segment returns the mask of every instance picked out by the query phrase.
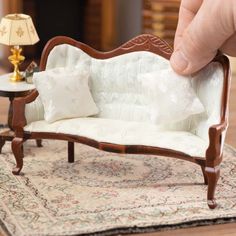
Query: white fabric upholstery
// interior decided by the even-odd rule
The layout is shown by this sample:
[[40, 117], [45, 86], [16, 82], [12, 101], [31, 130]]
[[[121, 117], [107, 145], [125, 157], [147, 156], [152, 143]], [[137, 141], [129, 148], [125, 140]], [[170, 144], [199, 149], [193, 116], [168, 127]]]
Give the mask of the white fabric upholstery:
[[31, 123], [25, 127], [25, 131], [44, 132], [51, 132], [75, 135], [86, 137], [100, 142], [104, 142], [116, 144], [133, 145], [144, 145], [158, 147], [167, 148], [186, 153], [194, 156], [205, 157], [205, 152], [208, 146], [208, 142], [195, 135], [191, 134], [190, 132], [178, 131], [167, 131], [161, 130], [159, 126], [138, 122], [131, 122], [99, 118], [76, 118], [74, 119], [70, 119], [58, 121], [50, 124], [43, 120]]
[[33, 81], [43, 104], [44, 110], [44, 119], [51, 123], [58, 120], [79, 117], [86, 117], [98, 114], [99, 111], [93, 99], [88, 85], [89, 71], [82, 70], [83, 68], [78, 69], [68, 68], [55, 68], [50, 70], [34, 73]]
[[[137, 96], [138, 84], [136, 81], [138, 73], [144, 73], [152, 71], [158, 71], [169, 67], [169, 62], [163, 58], [153, 53], [144, 51], [138, 52], [134, 52], [108, 59], [100, 60], [92, 58], [80, 49], [69, 45], [63, 45], [55, 46], [49, 55], [46, 69], [51, 69], [57, 67], [83, 66], [85, 68], [91, 69], [92, 75], [90, 82], [92, 90], [93, 97], [100, 111], [99, 118], [106, 118], [130, 120], [135, 120], [144, 121], [149, 119], [149, 114], [145, 105], [140, 104], [141, 98]], [[208, 112], [207, 114], [195, 115], [184, 121], [169, 125], [162, 126], [171, 130], [179, 130], [190, 131], [208, 140], [207, 127], [220, 122], [220, 110], [221, 96], [223, 84], [223, 74], [221, 65], [218, 63], [212, 63], [192, 79], [193, 88], [201, 101]], [[27, 120], [37, 120], [37, 117], [32, 117], [32, 113], [28, 113], [29, 109], [26, 109], [26, 116]], [[130, 106], [130, 103], [121, 104], [124, 98], [132, 103], [135, 99], [137, 104]], [[37, 105], [41, 107], [40, 100]], [[41, 109], [37, 108], [36, 110], [44, 111]], [[123, 95], [124, 87], [126, 92]]]
[[[55, 67], [62, 66], [69, 67], [73, 65], [81, 68], [82, 67], [86, 68], [91, 72], [90, 85], [93, 97], [100, 111], [97, 117], [102, 118], [118, 119], [122, 120], [146, 122], [155, 122], [151, 118], [149, 102], [144, 90], [147, 89], [143, 85], [142, 80], [138, 79], [138, 75], [150, 72], [157, 72], [170, 70], [169, 62], [161, 57], [153, 53], [144, 51], [140, 52], [134, 52], [103, 60], [96, 59], [91, 57], [78, 48], [66, 45], [61, 45], [54, 48], [49, 55], [47, 63], [47, 70]], [[202, 111], [199, 107], [195, 107], [194, 111], [190, 110], [182, 113], [198, 113]], [[192, 97], [197, 97], [192, 90]], [[172, 93], [178, 93], [176, 88]], [[177, 76], [173, 73], [168, 75], [171, 76]], [[170, 122], [174, 123], [174, 116]], [[171, 105], [167, 103], [163, 106]], [[158, 105], [164, 102], [160, 101]], [[159, 120], [156, 121], [159, 125]], [[183, 82], [181, 79], [179, 83]], [[189, 88], [188, 93], [191, 92]], [[166, 116], [163, 113], [162, 116]]]
[[31, 123], [35, 121], [42, 120], [44, 120], [44, 108], [41, 100], [39, 96], [34, 100], [34, 101], [28, 104], [26, 104], [25, 109], [25, 115], [27, 124]]
[[143, 92], [148, 101], [146, 105], [148, 107], [150, 107], [150, 113], [151, 121], [155, 124], [169, 124], [178, 122], [186, 119], [192, 115], [197, 114], [204, 112], [204, 108], [199, 99], [196, 95], [192, 87], [191, 78], [192, 77], [182, 76], [174, 72], [172, 68], [168, 68], [160, 71], [151, 72], [138, 75], [138, 81], [142, 83]]
[[[206, 148], [209, 142], [208, 131], [209, 127], [220, 122], [221, 113], [220, 115], [223, 84], [223, 71], [222, 66], [218, 63], [212, 63], [196, 75], [191, 79], [192, 85], [194, 90], [204, 107], [206, 112], [199, 115], [193, 115], [185, 120], [171, 124], [156, 125], [146, 124], [142, 126], [137, 122], [131, 122], [119, 121], [121, 125], [109, 119], [119, 119], [122, 117], [131, 120], [138, 116], [140, 121], [148, 120], [146, 107], [140, 104], [141, 97], [136, 96], [137, 85], [136, 80], [138, 74], [169, 68], [169, 62], [156, 54], [149, 52], [133, 52], [109, 59], [101, 60], [92, 58], [79, 49], [68, 45], [59, 45], [52, 50], [48, 58], [46, 70], [58, 67], [84, 66], [92, 70], [92, 76], [89, 82], [94, 100], [100, 110], [99, 119], [93, 120], [93, 118], [85, 119], [60, 121], [63, 123], [48, 124], [42, 120], [43, 114], [42, 104], [39, 99], [26, 106], [26, 111], [27, 125], [24, 130], [33, 131], [51, 131], [75, 134], [93, 138], [98, 141], [102, 141], [126, 144], [134, 144], [149, 145], [172, 148], [190, 154], [198, 156], [204, 156]], [[130, 99], [130, 103], [120, 105], [123, 98]], [[136, 104], [131, 106], [129, 105], [136, 99]], [[124, 87], [129, 88], [123, 95]]]
[[222, 66], [218, 63], [212, 63], [202, 70], [197, 74], [196, 74], [192, 80], [194, 89], [195, 89], [196, 93], [204, 106], [206, 113], [195, 115], [191, 120], [192, 132], [206, 140], [208, 139], [208, 131], [210, 126], [220, 123], [221, 119], [221, 110], [222, 96], [223, 90], [224, 76]]

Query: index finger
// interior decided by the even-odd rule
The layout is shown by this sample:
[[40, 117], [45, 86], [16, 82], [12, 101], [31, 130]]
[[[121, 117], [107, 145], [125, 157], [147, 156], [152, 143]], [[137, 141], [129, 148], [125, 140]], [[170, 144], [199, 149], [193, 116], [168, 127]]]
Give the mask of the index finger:
[[185, 30], [189, 25], [192, 21], [196, 14], [200, 8], [202, 4], [203, 0], [182, 0], [181, 2], [179, 14], [179, 18], [176, 32], [175, 37], [174, 43], [174, 47], [175, 49], [177, 48], [180, 41]]

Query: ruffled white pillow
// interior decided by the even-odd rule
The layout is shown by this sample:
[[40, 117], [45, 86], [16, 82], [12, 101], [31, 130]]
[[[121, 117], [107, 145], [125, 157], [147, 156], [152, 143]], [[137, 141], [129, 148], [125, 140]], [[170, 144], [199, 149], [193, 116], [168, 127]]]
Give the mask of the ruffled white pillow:
[[177, 74], [170, 68], [164, 69], [157, 72], [153, 72], [149, 73], [139, 74], [138, 78], [142, 85], [145, 91], [146, 96], [148, 101], [147, 103], [149, 108], [151, 121], [156, 124], [175, 123], [183, 120], [187, 118], [192, 115], [197, 114], [204, 112], [204, 108], [198, 97], [196, 95], [192, 87], [191, 81], [191, 77], [181, 76]]
[[45, 71], [37, 73], [34, 72], [33, 81], [38, 91], [44, 107], [44, 119], [50, 123], [58, 120], [70, 118], [83, 117], [91, 116], [97, 114], [99, 111], [92, 97], [88, 84], [89, 72], [84, 70], [80, 68], [57, 68]]

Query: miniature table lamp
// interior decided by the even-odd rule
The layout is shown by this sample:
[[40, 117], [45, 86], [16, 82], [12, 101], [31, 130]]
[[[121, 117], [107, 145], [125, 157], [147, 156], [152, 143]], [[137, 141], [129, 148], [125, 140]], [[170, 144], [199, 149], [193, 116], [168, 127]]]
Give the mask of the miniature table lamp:
[[12, 80], [10, 81], [19, 82], [23, 80], [23, 76], [21, 74], [19, 70], [19, 65], [24, 61], [25, 57], [21, 55], [22, 49], [20, 46], [25, 45], [32, 45], [38, 42], [39, 38], [34, 26], [34, 25], [30, 16], [23, 14], [9, 14], [2, 18], [0, 25], [0, 43], [7, 45], [13, 46], [11, 49], [12, 55], [8, 57], [9, 61], [14, 65], [14, 71], [10, 78]]

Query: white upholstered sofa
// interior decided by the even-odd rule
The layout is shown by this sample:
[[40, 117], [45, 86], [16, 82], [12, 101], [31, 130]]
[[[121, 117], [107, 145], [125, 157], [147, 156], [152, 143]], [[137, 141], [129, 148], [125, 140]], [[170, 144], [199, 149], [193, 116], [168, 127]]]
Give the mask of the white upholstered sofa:
[[16, 138], [11, 142], [17, 165], [13, 170], [13, 174], [19, 174], [23, 165], [22, 143], [28, 139], [60, 139], [68, 141], [68, 154], [69, 162], [74, 162], [74, 142], [79, 142], [107, 151], [123, 153], [154, 154], [174, 157], [193, 162], [201, 166], [205, 182], [208, 186], [208, 204], [210, 208], [215, 208], [214, 192], [219, 175], [219, 166], [222, 159], [222, 152], [227, 124], [228, 95], [229, 87], [229, 65], [226, 57], [220, 55], [205, 68], [190, 79], [193, 89], [206, 110], [199, 114], [192, 115], [180, 122], [155, 124], [148, 122], [149, 116], [145, 103], [142, 103], [138, 93], [139, 89], [136, 81], [139, 74], [151, 71], [158, 71], [169, 67], [169, 60], [172, 50], [165, 42], [152, 35], [142, 35], [137, 37], [113, 51], [105, 53], [99, 52], [81, 43], [66, 37], [57, 37], [51, 40], [45, 47], [41, 60], [41, 70], [47, 70], [59, 67], [67, 67], [81, 65], [91, 71], [90, 87], [94, 100], [99, 109], [99, 113], [93, 117], [65, 119], [50, 123], [44, 120], [44, 108], [37, 91], [22, 99], [14, 100], [14, 107], [13, 126], [16, 132]]

